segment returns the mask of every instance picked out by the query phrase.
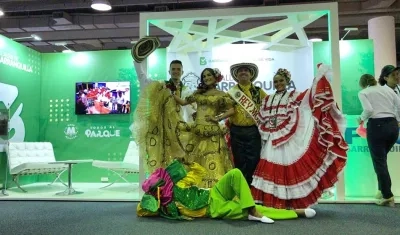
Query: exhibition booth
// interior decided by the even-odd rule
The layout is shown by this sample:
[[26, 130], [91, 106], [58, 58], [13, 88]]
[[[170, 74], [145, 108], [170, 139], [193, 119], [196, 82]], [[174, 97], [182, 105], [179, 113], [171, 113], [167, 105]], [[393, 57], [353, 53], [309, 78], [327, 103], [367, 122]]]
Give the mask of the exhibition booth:
[[[0, 181], [5, 195], [0, 200], [59, 200], [138, 201], [142, 197], [141, 184], [147, 176], [135, 142], [135, 134], [132, 130], [133, 116], [140, 94], [140, 85], [133, 63], [130, 50], [65, 53], [40, 53], [0, 35], [0, 111], [2, 119], [8, 119], [8, 133], [0, 133]], [[318, 62], [331, 65], [333, 71], [332, 84], [336, 101], [346, 116], [348, 122], [345, 138], [349, 145], [347, 165], [330, 199], [321, 199], [322, 202], [372, 202], [377, 190], [377, 184], [366, 142], [355, 131], [358, 126], [356, 120], [362, 110], [357, 95], [360, 89], [358, 83], [360, 76], [366, 73], [374, 74], [374, 46], [372, 40], [359, 40], [339, 41], [338, 11], [336, 3], [290, 6], [245, 8], [153, 13], [140, 13], [140, 36], [157, 35], [157, 31], [162, 30], [171, 34], [173, 39], [167, 48], [160, 48], [153, 52], [145, 62], [148, 76], [155, 81], [168, 79], [168, 67], [171, 60], [178, 59], [183, 62], [182, 82], [194, 90], [199, 82], [201, 70], [208, 67], [220, 69], [225, 78], [218, 85], [220, 90], [226, 91], [235, 84], [229, 73], [229, 66], [237, 62], [250, 62], [259, 65], [259, 74], [255, 84], [261, 87], [270, 95], [274, 92], [272, 78], [278, 68], [287, 68], [293, 76], [288, 89], [306, 90], [311, 86]], [[303, 28], [326, 15], [329, 29], [329, 41], [310, 42]], [[389, 166], [392, 178], [396, 179], [400, 174], [395, 168], [399, 164], [400, 146], [396, 143], [389, 157]], [[234, 26], [250, 17], [256, 22], [243, 32]], [[393, 193], [400, 197], [400, 182], [393, 181]], [[53, 167], [39, 165], [43, 161], [52, 161]], [[22, 142], [35, 142], [35, 145], [17, 145]], [[252, 42], [248, 44], [236, 44], [240, 41]], [[298, 39], [289, 38], [294, 33]]]

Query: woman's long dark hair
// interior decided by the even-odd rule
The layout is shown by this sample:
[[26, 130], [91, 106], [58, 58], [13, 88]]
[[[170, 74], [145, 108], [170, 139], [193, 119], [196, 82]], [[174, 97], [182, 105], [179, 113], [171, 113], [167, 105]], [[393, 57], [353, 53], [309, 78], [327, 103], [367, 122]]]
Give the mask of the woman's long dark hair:
[[198, 89], [200, 93], [202, 93], [206, 92], [209, 88], [204, 82], [204, 76], [203, 76], [206, 71], [210, 72], [214, 77], [216, 77], [216, 73], [215, 73], [214, 69], [210, 68], [205, 68], [202, 72], [201, 71], [200, 82], [197, 88]]
[[378, 81], [381, 86], [383, 86], [387, 84], [387, 81], [383, 78], [385, 77], [382, 73], [379, 77]]

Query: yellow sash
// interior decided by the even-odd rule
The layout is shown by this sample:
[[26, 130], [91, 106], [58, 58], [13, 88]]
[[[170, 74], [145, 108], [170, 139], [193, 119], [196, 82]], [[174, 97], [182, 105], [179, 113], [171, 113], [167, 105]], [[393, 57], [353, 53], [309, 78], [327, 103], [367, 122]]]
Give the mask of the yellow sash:
[[252, 99], [251, 99], [247, 96], [236, 86], [236, 87], [231, 88], [228, 92], [229, 95], [246, 111], [248, 115], [246, 115], [252, 117], [255, 122], [257, 125], [261, 123], [257, 117], [257, 116], [259, 112], [259, 109]]

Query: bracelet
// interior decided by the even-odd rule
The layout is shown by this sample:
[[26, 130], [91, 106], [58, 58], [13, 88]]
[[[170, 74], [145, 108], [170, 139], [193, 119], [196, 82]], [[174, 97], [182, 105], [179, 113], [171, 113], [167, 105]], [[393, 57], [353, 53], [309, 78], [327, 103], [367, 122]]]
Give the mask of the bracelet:
[[219, 121], [223, 120], [222, 116], [224, 115], [222, 113], [221, 115], [217, 115], [215, 118]]

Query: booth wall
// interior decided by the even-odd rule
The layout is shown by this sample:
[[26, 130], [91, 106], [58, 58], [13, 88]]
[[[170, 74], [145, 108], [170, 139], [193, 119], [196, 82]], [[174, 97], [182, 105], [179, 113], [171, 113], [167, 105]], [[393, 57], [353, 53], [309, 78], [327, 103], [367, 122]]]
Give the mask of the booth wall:
[[[12, 129], [10, 135], [12, 141], [47, 141], [52, 142], [57, 160], [87, 159], [119, 161], [123, 159], [130, 141], [134, 140], [130, 128], [133, 121], [133, 115], [95, 115], [89, 116], [75, 115], [75, 82], [98, 82], [127, 81], [131, 82], [131, 111], [135, 109], [139, 94], [137, 76], [133, 66], [129, 50], [75, 53], [65, 54], [61, 53], [41, 54], [8, 39], [0, 36], [0, 54], [1, 58], [0, 67], [0, 108], [4, 108], [9, 102], [11, 106], [10, 112]], [[373, 53], [373, 44], [371, 40], [356, 40], [352, 41], [341, 41], [341, 79], [343, 107], [343, 112], [347, 115], [348, 125], [345, 136], [350, 148], [348, 155], [348, 162], [345, 172], [346, 197], [370, 197], [376, 193], [376, 179], [365, 139], [359, 137], [355, 132], [357, 126], [356, 119], [362, 110], [357, 95], [360, 89], [358, 85], [359, 77], [365, 73], [374, 74]], [[160, 49], [155, 51], [148, 60], [148, 72], [154, 80], [164, 80], [170, 78], [167, 72], [170, 60], [165, 49]], [[111, 181], [114, 177], [104, 170], [95, 168], [86, 163], [76, 165], [74, 169], [73, 182], [100, 182], [101, 177], [108, 177]], [[329, 42], [313, 43], [313, 61], [311, 66], [321, 62], [330, 64], [330, 51]], [[389, 156], [389, 167], [393, 178], [399, 178], [400, 174], [395, 171], [395, 166], [400, 163], [398, 159], [400, 147], [397, 143]], [[89, 132], [105, 130], [112, 132], [119, 130], [119, 136], [107, 137], [92, 137], [85, 135]], [[53, 180], [48, 176], [22, 177], [22, 183]], [[5, 174], [6, 158], [5, 153], [1, 153], [1, 164], [0, 179], [4, 179]], [[399, 186], [394, 180], [393, 190], [396, 195], [400, 195]], [[197, 72], [186, 66], [186, 72]], [[224, 67], [215, 63], [210, 66]], [[25, 69], [17, 68], [23, 64]], [[199, 63], [197, 56], [194, 63]], [[138, 180], [134, 177], [130, 180]], [[283, 63], [280, 67], [285, 67]]]
[[[40, 141], [47, 141], [52, 142], [57, 160], [73, 160], [90, 159], [108, 161], [123, 161], [126, 152], [130, 141], [134, 140], [130, 127], [133, 121], [133, 110], [135, 110], [139, 95], [139, 84], [129, 50], [117, 51], [82, 52], [78, 53], [55, 53], [42, 55], [42, 83], [41, 90], [42, 94], [40, 116]], [[131, 109], [131, 114], [87, 115], [75, 115], [75, 83], [80, 82], [114, 82], [116, 81], [127, 81], [131, 83], [130, 91]], [[73, 182], [101, 182], [101, 177], [108, 177], [111, 182], [116, 177], [102, 169], [92, 167], [91, 163], [84, 163], [74, 166]], [[165, 49], [160, 49], [153, 54], [153, 58], [149, 72], [163, 79], [167, 77], [165, 73]], [[41, 181], [49, 181], [48, 176], [42, 176]], [[131, 180], [136, 181], [137, 177], [132, 176]]]
[[[9, 136], [0, 136], [0, 175], [1, 183], [3, 183], [6, 175], [7, 157], [4, 151], [4, 147], [8, 139], [15, 142], [32, 141], [39, 141], [39, 125], [41, 98], [41, 54], [14, 41], [0, 35], [0, 109], [9, 109], [10, 117]], [[35, 182], [37, 181], [38, 176], [27, 176], [20, 179], [20, 184]], [[7, 181], [10, 182], [10, 177]]]
[[[360, 91], [359, 82], [359, 78], [366, 73], [373, 75], [375, 74], [374, 67], [374, 49], [372, 40], [350, 40], [348, 41], [340, 41], [340, 53], [342, 100], [342, 108], [347, 120], [347, 128], [345, 134], [345, 139], [349, 146], [347, 165], [344, 172], [345, 188], [345, 196], [347, 200], [358, 200], [361, 198], [370, 198], [374, 197], [378, 189], [376, 176], [373, 167], [367, 143], [365, 138], [361, 138], [355, 131], [358, 126], [357, 119], [362, 112], [362, 108], [358, 98], [358, 92]], [[397, 168], [400, 164], [400, 138], [389, 154], [388, 159], [389, 170], [393, 180], [392, 192], [397, 196], [400, 196], [400, 182], [395, 180], [400, 178], [400, 173]], [[314, 44], [314, 62], [322, 61], [323, 62], [329, 62], [330, 58], [329, 53], [329, 42], [319, 42]]]
[[[357, 199], [365, 197], [373, 197], [376, 195], [378, 188], [376, 176], [373, 167], [366, 139], [359, 136], [355, 131], [358, 126], [357, 119], [360, 115], [348, 115], [347, 117], [348, 127], [345, 134], [345, 138], [350, 147], [348, 153], [348, 162], [345, 171], [345, 187], [347, 199]], [[392, 181], [392, 191], [395, 196], [400, 196], [400, 172], [398, 168], [400, 164], [400, 137], [388, 155], [388, 166]]]
[[[342, 94], [342, 106], [343, 112], [347, 115], [358, 115], [362, 112], [362, 108], [358, 98], [358, 93], [360, 90], [359, 83], [359, 79], [364, 73], [374, 74], [374, 49], [372, 40], [349, 40], [347, 41], [340, 41], [340, 70]], [[314, 64], [320, 62], [330, 64], [330, 42], [324, 42], [319, 42], [313, 43], [314, 50], [313, 51], [313, 56]]]

